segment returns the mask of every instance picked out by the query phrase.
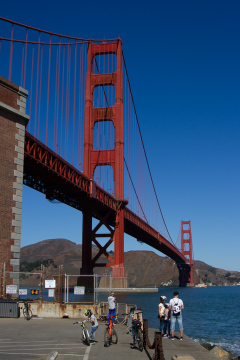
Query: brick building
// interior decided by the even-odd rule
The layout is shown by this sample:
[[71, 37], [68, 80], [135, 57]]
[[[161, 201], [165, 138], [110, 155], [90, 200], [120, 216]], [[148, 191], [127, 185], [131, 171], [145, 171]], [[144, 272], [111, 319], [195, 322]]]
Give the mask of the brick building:
[[[0, 295], [5, 295], [6, 285], [15, 285], [18, 292], [19, 280], [20, 251], [21, 229], [22, 199], [23, 174], [25, 129], [30, 117], [26, 113], [26, 100], [29, 92], [0, 76], [0, 274], [1, 282]], [[11, 296], [16, 297], [18, 293]]]

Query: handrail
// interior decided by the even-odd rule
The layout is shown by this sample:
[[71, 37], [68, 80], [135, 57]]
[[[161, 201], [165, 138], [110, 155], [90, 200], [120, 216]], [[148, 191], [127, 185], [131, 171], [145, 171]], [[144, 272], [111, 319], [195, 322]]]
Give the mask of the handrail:
[[162, 333], [159, 331], [155, 331], [154, 335], [154, 339], [153, 344], [150, 343], [148, 335], [148, 319], [143, 319], [143, 342], [144, 348], [155, 349], [153, 360], [165, 360], [162, 343]]

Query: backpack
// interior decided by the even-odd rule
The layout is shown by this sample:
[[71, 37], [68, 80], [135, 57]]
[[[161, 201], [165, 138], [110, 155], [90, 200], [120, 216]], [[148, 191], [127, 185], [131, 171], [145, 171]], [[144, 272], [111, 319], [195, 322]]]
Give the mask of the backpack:
[[135, 319], [134, 320], [133, 318], [132, 323], [134, 329], [141, 328], [141, 324], [142, 325], [140, 321], [141, 320]]
[[179, 316], [181, 312], [181, 307], [178, 302], [174, 304], [173, 309], [173, 314], [172, 312], [173, 316]]

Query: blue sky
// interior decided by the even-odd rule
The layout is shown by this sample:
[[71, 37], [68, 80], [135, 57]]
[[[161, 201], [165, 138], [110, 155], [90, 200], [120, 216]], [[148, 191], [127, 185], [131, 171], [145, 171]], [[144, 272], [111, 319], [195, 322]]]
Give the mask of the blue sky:
[[[189, 1], [183, 0], [151, 1], [123, 1], [116, 3], [110, 1], [92, 2], [67, 1], [29, 1], [21, 2], [15, 0], [1, 5], [1, 16], [39, 28], [59, 33], [86, 38], [103, 39], [121, 37], [123, 42], [123, 49], [143, 138], [159, 200], [167, 226], [173, 240], [177, 239], [180, 227], [181, 220], [191, 220], [194, 258], [227, 270], [240, 270], [239, 256], [240, 212], [240, 170], [239, 166], [240, 120], [240, 2], [235, 0], [214, 0]], [[81, 244], [81, 213], [62, 204], [51, 204], [40, 194], [24, 186], [22, 237], [22, 246], [50, 238], [62, 237]], [[133, 239], [126, 238], [125, 251], [151, 249]]]

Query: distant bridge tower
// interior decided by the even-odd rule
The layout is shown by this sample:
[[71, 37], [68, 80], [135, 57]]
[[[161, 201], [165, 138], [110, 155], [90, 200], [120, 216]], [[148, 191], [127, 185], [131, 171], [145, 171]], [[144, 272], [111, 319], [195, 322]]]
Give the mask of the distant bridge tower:
[[[125, 277], [124, 262], [124, 207], [127, 202], [123, 200], [124, 196], [124, 120], [123, 97], [122, 53], [122, 43], [119, 38], [116, 42], [109, 43], [95, 44], [90, 41], [88, 45], [87, 68], [86, 93], [86, 100], [84, 124], [84, 160], [83, 173], [92, 180], [94, 177], [94, 172], [97, 166], [110, 165], [113, 170], [115, 194], [115, 198], [119, 200], [119, 209], [115, 215], [115, 227], [113, 231], [108, 225], [108, 217], [113, 217], [113, 211], [108, 214], [94, 214], [94, 209], [89, 209], [89, 211], [83, 211], [83, 227], [82, 250], [82, 263], [81, 274], [92, 274], [94, 266], [110, 266], [113, 270], [113, 276], [118, 277]], [[105, 150], [94, 150], [94, 125], [98, 122], [104, 121], [112, 121], [115, 131], [114, 148]], [[116, 54], [116, 72], [105, 74], [93, 74], [93, 62], [96, 55]], [[101, 86], [115, 86], [115, 102], [114, 106], [102, 107], [94, 107], [94, 89]], [[106, 250], [114, 240], [114, 261], [109, 255]], [[109, 261], [107, 264], [100, 264], [96, 262], [102, 254], [106, 256]], [[99, 248], [99, 252], [92, 260], [92, 241]], [[93, 213], [100, 223], [92, 230], [92, 221]], [[103, 224], [109, 232], [105, 234], [98, 234], [97, 232]], [[107, 243], [103, 246], [98, 242], [97, 237], [108, 238]]]
[[185, 286], [193, 286], [193, 270], [194, 264], [193, 266], [192, 245], [191, 225], [191, 221], [181, 221], [181, 251], [184, 256], [188, 259], [189, 259], [189, 264], [179, 264], [178, 266], [180, 273], [180, 285]]

